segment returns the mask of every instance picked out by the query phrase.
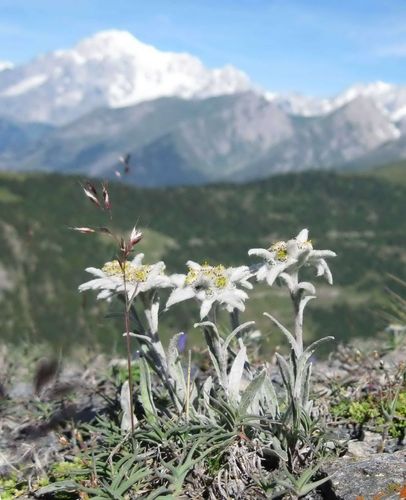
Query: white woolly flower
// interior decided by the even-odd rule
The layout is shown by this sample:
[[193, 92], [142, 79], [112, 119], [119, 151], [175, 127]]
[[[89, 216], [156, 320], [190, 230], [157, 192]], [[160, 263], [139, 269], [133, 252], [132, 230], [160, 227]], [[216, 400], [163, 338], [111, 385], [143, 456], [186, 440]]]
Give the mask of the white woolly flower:
[[192, 261], [188, 261], [187, 264], [189, 271], [187, 275], [173, 275], [171, 279], [176, 288], [172, 292], [168, 299], [166, 306], [167, 308], [177, 303], [191, 298], [195, 298], [201, 302], [200, 315], [201, 319], [207, 316], [213, 305], [216, 302], [222, 305], [230, 312], [236, 309], [244, 311], [245, 307], [244, 301], [248, 298], [247, 293], [239, 288], [238, 285], [251, 289], [252, 285], [248, 280], [251, 276], [248, 266], [242, 266], [234, 268], [225, 268], [223, 265], [213, 266], [206, 264], [201, 265]]
[[329, 284], [333, 284], [332, 275], [325, 258], [336, 256], [335, 252], [328, 250], [314, 250], [311, 242], [308, 238], [308, 229], [303, 229], [296, 237], [286, 242], [280, 241], [274, 244], [268, 249], [251, 249], [247, 254], [261, 257], [265, 262], [259, 266], [256, 272], [257, 281], [267, 281], [268, 285], [272, 286], [276, 278], [280, 277], [285, 280], [291, 290], [298, 287], [314, 293], [314, 287], [309, 283], [294, 283], [298, 269], [303, 266], [312, 266], [316, 268], [318, 277], [324, 274]]
[[140, 253], [134, 257], [133, 261], [127, 261], [122, 265], [116, 260], [105, 263], [101, 269], [90, 267], [85, 270], [97, 277], [78, 286], [80, 292], [87, 290], [101, 290], [96, 298], [110, 300], [114, 294], [126, 292], [129, 299], [133, 299], [140, 293], [148, 291], [157, 288], [164, 288], [172, 286], [169, 277], [163, 274], [165, 267], [164, 261], [151, 265], [143, 265], [142, 261], [144, 254]]

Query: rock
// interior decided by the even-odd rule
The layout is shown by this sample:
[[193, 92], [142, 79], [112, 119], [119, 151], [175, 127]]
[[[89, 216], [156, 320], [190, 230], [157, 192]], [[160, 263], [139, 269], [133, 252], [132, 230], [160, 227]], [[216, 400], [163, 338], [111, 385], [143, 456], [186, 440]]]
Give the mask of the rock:
[[16, 382], [12, 387], [9, 392], [9, 395], [11, 399], [21, 399], [26, 400], [31, 398], [33, 393], [33, 387], [31, 383], [20, 382]]
[[361, 441], [348, 441], [348, 450], [347, 454], [353, 457], [360, 458], [365, 458], [370, 456], [376, 453], [382, 445], [382, 438], [380, 434], [367, 431], [364, 432], [364, 439]]
[[355, 498], [391, 500], [402, 498], [399, 493], [401, 489], [406, 487], [406, 455], [404, 450], [391, 454], [377, 454], [365, 459], [355, 460], [348, 457], [344, 457], [324, 467], [324, 470], [332, 479], [330, 486], [332, 490], [330, 498], [346, 500], [355, 500]]

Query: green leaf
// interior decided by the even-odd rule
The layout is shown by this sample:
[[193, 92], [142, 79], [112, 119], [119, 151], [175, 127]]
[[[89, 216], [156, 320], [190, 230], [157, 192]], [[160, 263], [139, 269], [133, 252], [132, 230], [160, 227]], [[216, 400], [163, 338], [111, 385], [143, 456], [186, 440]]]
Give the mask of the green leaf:
[[279, 354], [280, 353], [275, 353], [280, 372], [287, 392], [290, 398], [293, 399], [294, 376], [292, 368], [287, 362], [284, 357]]
[[330, 336], [317, 340], [305, 349], [303, 353], [299, 356], [298, 361], [298, 365], [296, 379], [295, 381], [294, 394], [299, 397], [300, 390], [303, 384], [302, 380], [304, 375], [304, 372], [306, 368], [306, 364], [307, 364], [310, 358], [319, 345], [325, 342], [330, 340], [334, 340], [334, 337]]
[[68, 492], [72, 492], [79, 491], [80, 487], [77, 483], [71, 480], [66, 480], [62, 481], [59, 481], [43, 487], [35, 491], [35, 496], [37, 497], [64, 491]]
[[142, 403], [148, 420], [155, 421], [157, 416], [157, 412], [153, 400], [150, 374], [148, 365], [144, 358], [140, 358], [140, 394]]
[[167, 358], [168, 366], [171, 366], [175, 364], [177, 359], [179, 355], [177, 347], [178, 343], [178, 339], [185, 333], [181, 332], [179, 333], [174, 335], [171, 339], [168, 346], [167, 353]]
[[274, 417], [279, 413], [279, 404], [278, 400], [272, 380], [268, 377], [266, 377], [263, 384], [262, 389], [264, 396], [265, 401], [267, 402], [269, 406], [268, 410], [270, 414]]
[[246, 351], [246, 347], [242, 343], [241, 347], [233, 363], [229, 374], [227, 387], [229, 396], [232, 401], [236, 403], [238, 402], [240, 388], [242, 376], [243, 376], [244, 366], [247, 359]]
[[288, 460], [288, 455], [286, 451], [282, 449], [280, 441], [276, 436], [272, 436], [271, 439], [272, 444], [274, 453], [285, 462], [289, 461]]
[[302, 496], [306, 495], [310, 492], [331, 479], [331, 477], [329, 476], [309, 484], [303, 487], [299, 490], [298, 495]]
[[243, 415], [246, 413], [249, 407], [261, 389], [267, 375], [265, 369], [263, 369], [258, 376], [253, 379], [249, 384], [242, 395], [239, 407], [239, 412]]

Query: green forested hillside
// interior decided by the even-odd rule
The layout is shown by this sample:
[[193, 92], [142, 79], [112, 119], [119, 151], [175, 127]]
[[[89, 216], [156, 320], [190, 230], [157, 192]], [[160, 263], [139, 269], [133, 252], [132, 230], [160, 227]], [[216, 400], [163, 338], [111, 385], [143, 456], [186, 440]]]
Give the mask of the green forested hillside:
[[385, 179], [391, 182], [406, 185], [406, 160], [402, 160], [397, 162], [383, 165], [379, 165], [378, 167], [369, 168], [368, 170], [364, 170], [360, 172], [359, 171], [360, 175], [373, 176], [380, 178]]
[[[234, 265], [255, 262], [246, 255], [249, 248], [268, 246], [274, 241], [294, 236], [302, 227], [308, 227], [315, 247], [334, 249], [339, 256], [331, 262], [335, 283], [331, 289], [320, 279], [318, 290], [320, 299], [309, 305], [308, 338], [332, 333], [343, 340], [356, 335], [374, 335], [384, 324], [381, 315], [387, 295], [384, 288], [391, 282], [388, 273], [405, 278], [406, 238], [404, 211], [406, 187], [400, 183], [393, 183], [377, 178], [312, 172], [273, 177], [264, 181], [243, 185], [223, 185], [161, 189], [139, 189], [119, 184], [110, 186], [114, 212], [113, 226], [119, 231], [129, 230], [136, 223], [145, 230], [145, 237], [140, 246], [148, 262], [163, 257], [169, 272], [182, 272], [187, 259]], [[77, 178], [46, 174], [30, 175], [0, 174], [0, 336], [6, 339], [50, 340], [55, 346], [67, 348], [81, 343], [110, 345], [121, 342], [121, 327], [102, 315], [117, 311], [118, 305], [107, 306], [96, 303], [92, 294], [80, 296], [76, 287], [88, 278], [83, 269], [88, 266], [100, 266], [112, 256], [113, 249], [108, 239], [99, 236], [78, 234], [69, 230], [69, 226], [105, 225], [104, 217], [84, 198]], [[276, 344], [278, 339], [260, 313], [267, 310], [284, 319], [288, 317], [286, 290], [277, 288], [271, 293], [263, 287], [256, 287], [243, 318], [257, 320], [264, 333], [264, 344]], [[186, 303], [161, 316], [167, 335], [183, 329], [192, 332], [198, 309], [188, 307]]]

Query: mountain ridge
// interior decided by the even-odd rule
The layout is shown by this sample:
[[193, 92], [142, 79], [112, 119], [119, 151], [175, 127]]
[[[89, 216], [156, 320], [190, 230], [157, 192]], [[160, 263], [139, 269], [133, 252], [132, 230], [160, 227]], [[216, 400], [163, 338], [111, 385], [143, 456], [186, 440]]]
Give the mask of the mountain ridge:
[[[397, 150], [401, 159], [406, 153], [402, 147], [396, 148], [404, 138], [385, 113], [381, 111], [370, 98], [360, 97], [329, 113], [318, 117], [300, 117], [287, 114], [275, 104], [254, 92], [247, 92], [194, 100], [166, 97], [122, 108], [95, 110], [67, 125], [49, 128], [47, 133], [39, 134], [37, 139], [14, 148], [14, 157], [11, 151], [0, 153], [0, 169], [57, 171], [63, 173], [83, 172], [88, 175], [112, 178], [119, 167], [118, 157], [130, 152], [132, 168], [124, 180], [144, 186], [155, 186], [226, 181], [243, 182], [277, 173], [310, 169], [325, 169], [344, 168], [362, 163], [364, 157], [373, 157], [375, 151]], [[390, 161], [397, 160], [396, 155], [390, 154]], [[381, 153], [381, 163], [385, 163], [385, 154]], [[28, 126], [23, 123], [22, 131]]]

